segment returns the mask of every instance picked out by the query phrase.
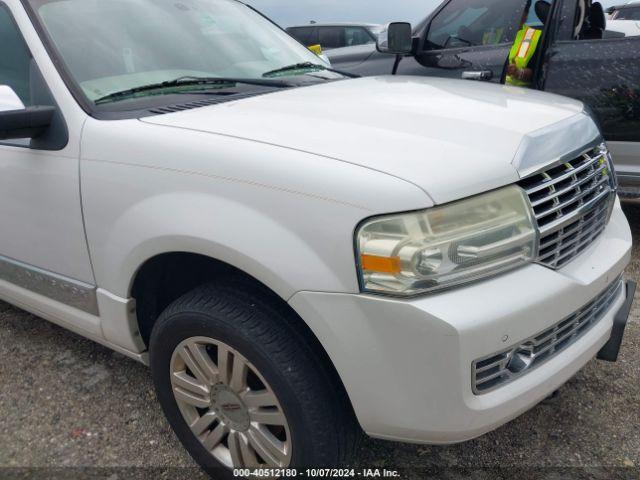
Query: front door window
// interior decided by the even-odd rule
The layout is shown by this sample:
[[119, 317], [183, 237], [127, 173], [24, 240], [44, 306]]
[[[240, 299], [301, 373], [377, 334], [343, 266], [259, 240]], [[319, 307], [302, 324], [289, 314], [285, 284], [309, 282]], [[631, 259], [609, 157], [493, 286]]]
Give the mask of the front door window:
[[5, 85], [11, 88], [18, 96], [25, 106], [32, 105], [31, 99], [30, 76], [30, 72], [32, 57], [20, 34], [14, 21], [6, 8], [0, 4], [0, 44], [2, 47], [0, 57], [0, 85]]
[[433, 20], [428, 32], [425, 45], [426, 49], [433, 50], [462, 47], [503, 44], [513, 42], [516, 34], [520, 27], [519, 22], [527, 5], [523, 0], [452, 0]]

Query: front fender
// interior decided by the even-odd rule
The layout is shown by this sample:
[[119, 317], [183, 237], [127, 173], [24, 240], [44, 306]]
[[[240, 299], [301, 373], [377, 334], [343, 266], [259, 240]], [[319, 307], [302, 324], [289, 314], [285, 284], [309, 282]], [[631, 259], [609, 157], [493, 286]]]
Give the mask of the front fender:
[[100, 287], [123, 298], [128, 297], [136, 271], [149, 259], [162, 253], [187, 252], [205, 255], [232, 265], [259, 280], [286, 300], [300, 290], [354, 293], [358, 291], [353, 245], [354, 228], [363, 219], [376, 214], [430, 207], [432, 203], [426, 194], [414, 185], [389, 175], [337, 160], [286, 148], [221, 135], [149, 124], [134, 120], [103, 122], [90, 118], [84, 129], [81, 166], [82, 196], [87, 236], [96, 280]]
[[[105, 263], [103, 273], [119, 288], [116, 294], [128, 297], [137, 270], [148, 260], [160, 254], [171, 252], [185, 252], [198, 254], [213, 258], [234, 266], [267, 285], [283, 298], [287, 299], [294, 294], [310, 275], [325, 284], [327, 288], [351, 290], [358, 287], [354, 276], [336, 270], [336, 264], [332, 265], [323, 258], [323, 252], [300, 236], [300, 233], [288, 227], [281, 218], [266, 216], [263, 212], [231, 200], [204, 194], [172, 193], [146, 198], [126, 211], [117, 219], [105, 240], [104, 257], [118, 261]], [[353, 263], [352, 256], [344, 262]], [[339, 255], [340, 250], [336, 244], [335, 251]]]

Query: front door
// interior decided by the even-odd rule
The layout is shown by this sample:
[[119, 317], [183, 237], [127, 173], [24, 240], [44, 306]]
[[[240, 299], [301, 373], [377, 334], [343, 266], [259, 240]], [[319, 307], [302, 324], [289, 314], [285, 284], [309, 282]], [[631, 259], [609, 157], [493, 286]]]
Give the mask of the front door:
[[562, 25], [549, 51], [543, 81], [543, 90], [579, 99], [588, 105], [595, 115], [613, 152], [621, 184], [635, 184], [640, 187], [640, 29], [625, 28], [630, 24], [607, 20], [598, 2], [581, 5], [574, 0], [565, 0], [563, 18], [579, 17], [573, 25]]
[[527, 0], [450, 0], [440, 6], [424, 24], [419, 34], [421, 39], [417, 55], [403, 58], [398, 67], [398, 74], [435, 76], [451, 78], [488, 81], [499, 83], [503, 81], [505, 68], [510, 50], [514, 41], [527, 4]]
[[[84, 232], [80, 198], [78, 137], [68, 134], [62, 112], [58, 111], [55, 124], [46, 137], [38, 140], [0, 140], [0, 280], [93, 314], [97, 313], [92, 292], [94, 281]], [[16, 16], [27, 22], [26, 14], [18, 1], [10, 0], [9, 6], [0, 1], [0, 84], [11, 88], [24, 105], [55, 105], [53, 98], [27, 45], [17, 26]], [[0, 283], [0, 294], [9, 287]]]

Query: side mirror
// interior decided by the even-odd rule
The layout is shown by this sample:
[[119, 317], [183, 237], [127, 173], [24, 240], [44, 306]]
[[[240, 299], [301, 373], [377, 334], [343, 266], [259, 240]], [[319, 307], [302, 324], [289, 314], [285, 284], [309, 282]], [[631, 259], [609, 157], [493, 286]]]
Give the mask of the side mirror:
[[44, 132], [51, 124], [55, 112], [55, 108], [50, 106], [37, 106], [25, 107], [20, 99], [10, 86], [1, 85], [0, 88], [0, 140], [35, 138]]
[[393, 54], [408, 54], [412, 53], [413, 47], [413, 38], [412, 27], [410, 23], [400, 22], [394, 22], [387, 25], [384, 31], [383, 31], [378, 35], [377, 46], [378, 51], [382, 53]]

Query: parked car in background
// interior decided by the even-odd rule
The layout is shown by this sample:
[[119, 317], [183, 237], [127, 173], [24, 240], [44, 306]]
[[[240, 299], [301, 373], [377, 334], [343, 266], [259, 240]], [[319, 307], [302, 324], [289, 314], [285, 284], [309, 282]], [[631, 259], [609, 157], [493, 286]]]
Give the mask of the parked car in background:
[[[353, 464], [361, 432], [383, 439], [439, 444], [465, 441], [494, 429], [531, 408], [571, 378], [594, 357], [616, 361], [636, 288], [622, 277], [631, 252], [631, 232], [619, 202], [609, 154], [597, 124], [581, 102], [544, 93], [440, 79], [384, 77], [349, 79], [327, 68], [313, 53], [242, 2], [229, 0], [4, 0], [0, 2], [0, 267], [0, 298], [150, 365], [158, 400], [183, 447], [217, 479], [233, 479], [235, 467], [330, 467]], [[250, 478], [290, 475], [283, 470], [261, 470]], [[23, 416], [22, 405], [3, 405], [5, 415]], [[48, 368], [37, 364], [15, 368]]]
[[632, 2], [624, 5], [616, 6], [610, 8], [606, 11], [609, 17], [607, 21], [607, 30], [625, 36], [640, 36], [640, 2]]
[[[373, 44], [357, 49], [333, 50], [327, 54], [335, 68], [363, 75], [397, 74], [402, 75], [423, 75], [504, 83], [508, 56], [524, 13], [528, 9], [527, 24], [544, 30], [535, 69], [534, 88], [575, 98], [585, 102], [594, 113], [614, 154], [623, 196], [637, 198], [640, 193], [640, 35], [633, 24], [623, 33], [608, 30], [602, 4], [588, 0], [556, 0], [553, 4], [542, 1], [530, 2], [526, 0], [446, 0], [413, 29], [413, 48], [399, 56], [379, 52]], [[636, 5], [632, 5], [620, 16], [632, 15]]]
[[633, 36], [640, 36], [640, 20], [609, 20], [607, 23], [608, 38], [624, 37]]
[[622, 5], [614, 6], [607, 9], [606, 12], [611, 20], [629, 20], [640, 21], [640, 2], [632, 2]]
[[359, 23], [324, 23], [322, 24], [312, 24], [300, 26], [293, 26], [286, 29], [289, 33], [301, 43], [306, 46], [321, 45], [323, 50], [329, 50], [338, 48], [359, 46], [362, 45], [375, 45], [378, 35], [383, 29], [382, 25]]

